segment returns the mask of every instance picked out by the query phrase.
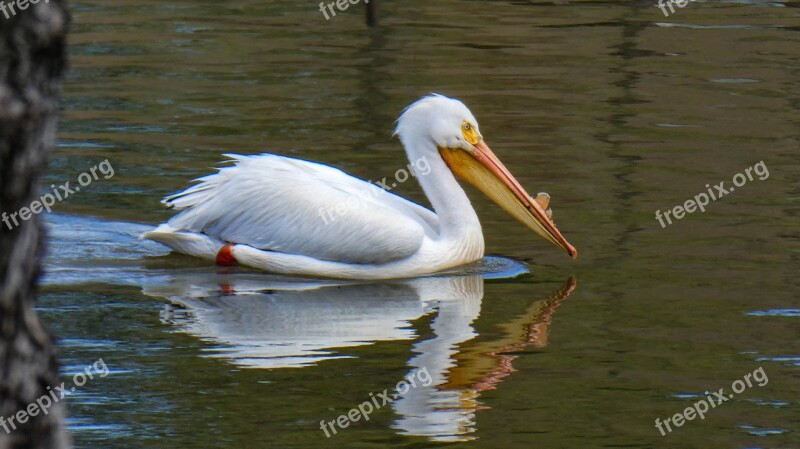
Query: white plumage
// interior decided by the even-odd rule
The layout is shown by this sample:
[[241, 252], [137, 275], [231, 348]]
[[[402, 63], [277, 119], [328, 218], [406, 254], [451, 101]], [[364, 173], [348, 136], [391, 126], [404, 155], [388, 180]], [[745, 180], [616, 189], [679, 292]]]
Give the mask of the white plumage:
[[252, 156], [228, 155], [236, 165], [221, 168], [218, 173], [201, 178], [198, 184], [182, 192], [165, 198], [166, 206], [185, 211], [167, 222], [171, 228], [203, 233], [224, 241], [240, 243], [259, 249], [350, 263], [383, 263], [408, 257], [418, 250], [425, 235], [434, 233], [429, 222], [435, 223], [435, 215], [427, 209], [332, 167], [270, 154]]
[[397, 131], [411, 161], [426, 160], [431, 170], [415, 175], [437, 213], [327, 165], [270, 154], [250, 156], [227, 154], [233, 164], [199, 179], [194, 186], [164, 199], [164, 204], [181, 212], [166, 223], [141, 236], [162, 243], [181, 253], [214, 260], [224, 246], [238, 263], [278, 273], [329, 277], [370, 279], [411, 277], [434, 272], [479, 260], [485, 251], [479, 219], [440, 152], [444, 149], [460, 149], [469, 153], [485, 148], [475, 118], [460, 101], [433, 94], [420, 100], [407, 108], [398, 120]]

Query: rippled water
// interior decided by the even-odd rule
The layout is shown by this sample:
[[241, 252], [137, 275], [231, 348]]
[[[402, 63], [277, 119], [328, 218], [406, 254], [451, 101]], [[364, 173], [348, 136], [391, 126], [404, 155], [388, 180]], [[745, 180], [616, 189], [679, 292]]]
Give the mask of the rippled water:
[[[72, 3], [71, 70], [65, 88], [59, 147], [45, 180], [47, 185], [73, 181], [88, 167], [107, 159], [116, 171], [60, 203], [48, 220], [52, 230], [51, 254], [38, 308], [60, 340], [61, 360], [67, 374], [102, 357], [111, 372], [82, 386], [69, 399], [70, 424], [77, 447], [428, 447], [446, 444], [451, 447], [800, 447], [798, 308], [800, 145], [800, 2], [691, 2], [666, 18], [653, 2], [481, 2], [457, 0], [381, 2], [381, 28], [365, 30], [361, 4], [327, 22], [312, 2], [121, 1]], [[209, 170], [225, 152], [276, 152], [333, 164], [367, 180], [391, 176], [407, 163], [391, 128], [400, 108], [431, 90], [462, 98], [474, 112], [490, 145], [529, 191], [549, 191], [558, 226], [582, 254], [574, 262], [515, 222], [476, 191], [467, 189], [482, 220], [489, 253], [501, 255], [465, 273], [380, 284], [311, 282], [243, 270], [218, 269], [134, 238], [140, 231], [169, 217], [158, 201]], [[726, 388], [761, 367], [769, 378], [662, 437], [654, 424], [688, 408], [710, 391]], [[327, 440], [320, 427], [425, 367], [431, 378]], [[733, 177], [762, 160], [769, 173], [663, 228], [654, 217]], [[395, 190], [424, 203], [417, 186], [408, 181]]]

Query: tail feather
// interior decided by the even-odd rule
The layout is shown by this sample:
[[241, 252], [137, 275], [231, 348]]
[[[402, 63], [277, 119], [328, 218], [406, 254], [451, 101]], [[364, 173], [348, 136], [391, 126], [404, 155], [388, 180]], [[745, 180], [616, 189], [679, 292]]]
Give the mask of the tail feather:
[[245, 156], [230, 154], [224, 154], [224, 156], [230, 159], [224, 162], [235, 164], [231, 166], [218, 167], [217, 172], [193, 180], [196, 184], [184, 190], [165, 197], [161, 201], [167, 208], [179, 210], [185, 209], [195, 205], [203, 203], [212, 197], [215, 189], [223, 185], [233, 176], [238, 163], [247, 157]]
[[167, 224], [162, 224], [158, 228], [144, 233], [139, 236], [140, 239], [149, 239], [163, 244], [180, 253], [211, 260], [214, 260], [218, 251], [225, 243], [201, 233], [187, 232], [178, 231]]

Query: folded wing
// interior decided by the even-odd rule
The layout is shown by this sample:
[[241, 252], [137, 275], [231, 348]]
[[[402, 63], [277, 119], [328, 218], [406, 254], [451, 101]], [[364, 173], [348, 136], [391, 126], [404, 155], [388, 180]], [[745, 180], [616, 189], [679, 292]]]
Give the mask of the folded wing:
[[175, 230], [203, 233], [227, 242], [243, 244], [262, 249], [349, 263], [384, 263], [409, 257], [418, 250], [426, 234], [435, 232], [438, 226], [436, 216], [429, 210], [384, 190], [373, 184], [350, 176], [337, 169], [325, 165], [269, 154], [255, 156], [225, 155], [232, 159], [233, 165], [220, 168], [217, 173], [198, 179], [196, 185], [164, 199], [163, 204], [182, 211], [168, 222]]

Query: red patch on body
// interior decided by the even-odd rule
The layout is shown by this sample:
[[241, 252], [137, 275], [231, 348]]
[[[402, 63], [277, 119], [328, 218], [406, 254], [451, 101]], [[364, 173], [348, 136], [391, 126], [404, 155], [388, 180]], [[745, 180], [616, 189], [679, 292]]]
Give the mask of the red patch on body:
[[224, 244], [220, 249], [217, 254], [215, 259], [216, 265], [223, 266], [233, 266], [237, 264], [237, 262], [232, 252], [233, 244]]

